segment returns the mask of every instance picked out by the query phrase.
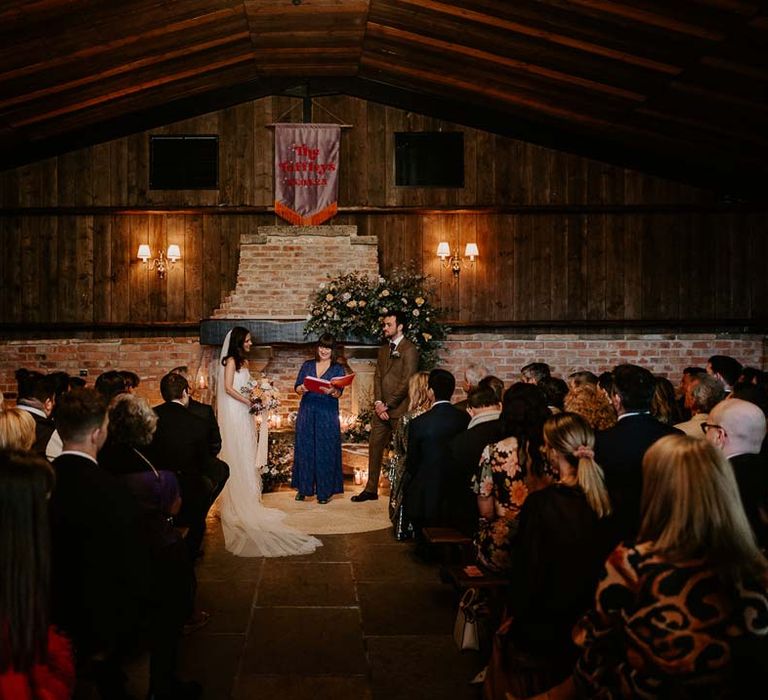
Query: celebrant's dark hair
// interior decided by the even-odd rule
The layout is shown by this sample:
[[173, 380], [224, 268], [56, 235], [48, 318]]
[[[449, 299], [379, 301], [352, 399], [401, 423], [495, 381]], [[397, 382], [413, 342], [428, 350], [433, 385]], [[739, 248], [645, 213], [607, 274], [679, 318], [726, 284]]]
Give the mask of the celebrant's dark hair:
[[226, 365], [227, 360], [231, 357], [235, 359], [235, 367], [237, 371], [242, 367], [246, 360], [245, 353], [243, 346], [244, 342], [250, 331], [246, 328], [239, 326], [232, 328], [229, 344], [225, 356], [222, 360], [222, 365]]
[[317, 349], [321, 347], [329, 348], [331, 351], [331, 364], [337, 363], [339, 359], [339, 347], [333, 335], [329, 333], [324, 333], [318, 338], [315, 349], [315, 358], [318, 359]]

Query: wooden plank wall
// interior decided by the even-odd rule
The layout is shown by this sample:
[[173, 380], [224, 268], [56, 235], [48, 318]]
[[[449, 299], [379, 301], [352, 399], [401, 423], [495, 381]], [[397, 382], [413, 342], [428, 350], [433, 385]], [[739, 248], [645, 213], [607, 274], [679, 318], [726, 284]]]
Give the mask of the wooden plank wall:
[[[382, 271], [410, 262], [436, 277], [440, 302], [453, 322], [600, 321], [765, 319], [766, 213], [697, 211], [697, 206], [712, 204], [708, 192], [346, 96], [316, 99], [314, 120], [352, 123], [342, 135], [340, 197], [341, 207], [379, 207], [386, 211], [342, 213], [335, 223], [358, 225], [360, 234], [378, 236]], [[148, 185], [148, 131], [0, 174], [1, 281], [0, 323], [112, 323], [195, 322], [208, 316], [235, 284], [239, 234], [278, 220], [262, 210], [241, 215], [219, 215], [204, 207], [227, 206], [267, 207], [272, 203], [272, 122], [300, 119], [300, 100], [274, 96], [151, 131], [155, 133], [220, 134], [220, 189], [216, 191], [149, 191]], [[394, 132], [461, 129], [465, 132], [466, 179], [464, 189], [394, 187]], [[476, 240], [482, 253], [476, 267], [465, 269], [457, 281], [440, 267], [434, 253], [440, 239], [462, 246]], [[163, 282], [134, 258], [140, 242], [148, 242], [154, 251], [175, 242], [181, 246], [184, 261]], [[401, 208], [490, 207], [473, 213], [405, 212]], [[152, 206], [188, 208], [190, 212], [157, 214], [124, 210]], [[534, 213], [503, 211], [517, 205], [537, 205]], [[32, 215], [23, 208], [57, 208]], [[657, 209], [637, 211], [637, 204]]]

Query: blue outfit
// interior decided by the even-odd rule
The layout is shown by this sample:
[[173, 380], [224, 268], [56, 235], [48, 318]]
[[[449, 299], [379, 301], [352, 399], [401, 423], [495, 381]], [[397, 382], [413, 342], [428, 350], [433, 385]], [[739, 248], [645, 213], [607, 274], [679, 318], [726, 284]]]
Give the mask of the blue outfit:
[[[296, 423], [294, 459], [291, 486], [297, 489], [299, 494], [306, 496], [317, 494], [318, 500], [329, 499], [333, 494], [344, 493], [341, 456], [341, 438], [338, 399], [325, 394], [306, 392], [302, 396]], [[316, 362], [310, 359], [301, 366], [294, 387], [301, 385], [307, 376], [316, 376]], [[320, 378], [327, 380], [345, 375], [344, 367], [333, 362]]]

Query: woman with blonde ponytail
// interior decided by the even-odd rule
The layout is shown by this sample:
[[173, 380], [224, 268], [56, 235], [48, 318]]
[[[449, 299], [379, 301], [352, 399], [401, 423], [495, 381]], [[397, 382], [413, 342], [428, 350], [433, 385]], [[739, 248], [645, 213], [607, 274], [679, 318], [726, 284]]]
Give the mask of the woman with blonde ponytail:
[[[574, 413], [560, 413], [547, 418], [543, 428], [544, 443], [542, 450], [554, 472], [559, 474], [559, 481], [528, 495], [520, 511], [518, 531], [513, 542], [511, 592], [508, 604], [511, 620], [507, 621], [506, 644], [507, 660], [504, 672], [512, 690], [522, 697], [542, 692], [569, 677], [578, 652], [570, 637], [575, 623], [592, 605], [600, 571], [611, 546], [610, 505], [600, 468], [594, 461], [594, 432], [584, 418]], [[532, 674], [530, 666], [521, 672], [519, 661], [522, 653], [536, 659], [536, 672]]]

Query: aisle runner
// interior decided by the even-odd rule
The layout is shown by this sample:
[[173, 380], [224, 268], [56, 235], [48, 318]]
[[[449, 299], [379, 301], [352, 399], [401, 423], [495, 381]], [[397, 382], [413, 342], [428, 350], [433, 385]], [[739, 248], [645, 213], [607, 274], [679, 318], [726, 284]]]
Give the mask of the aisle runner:
[[391, 526], [388, 516], [388, 496], [380, 496], [379, 500], [360, 503], [352, 503], [349, 498], [360, 490], [358, 486], [347, 488], [344, 494], [335, 495], [328, 504], [320, 505], [313, 496], [302, 502], [294, 501], [295, 491], [281, 491], [264, 494], [263, 501], [265, 506], [278, 509], [288, 514], [285, 523], [306, 533], [320, 535], [355, 533], [384, 529]]

